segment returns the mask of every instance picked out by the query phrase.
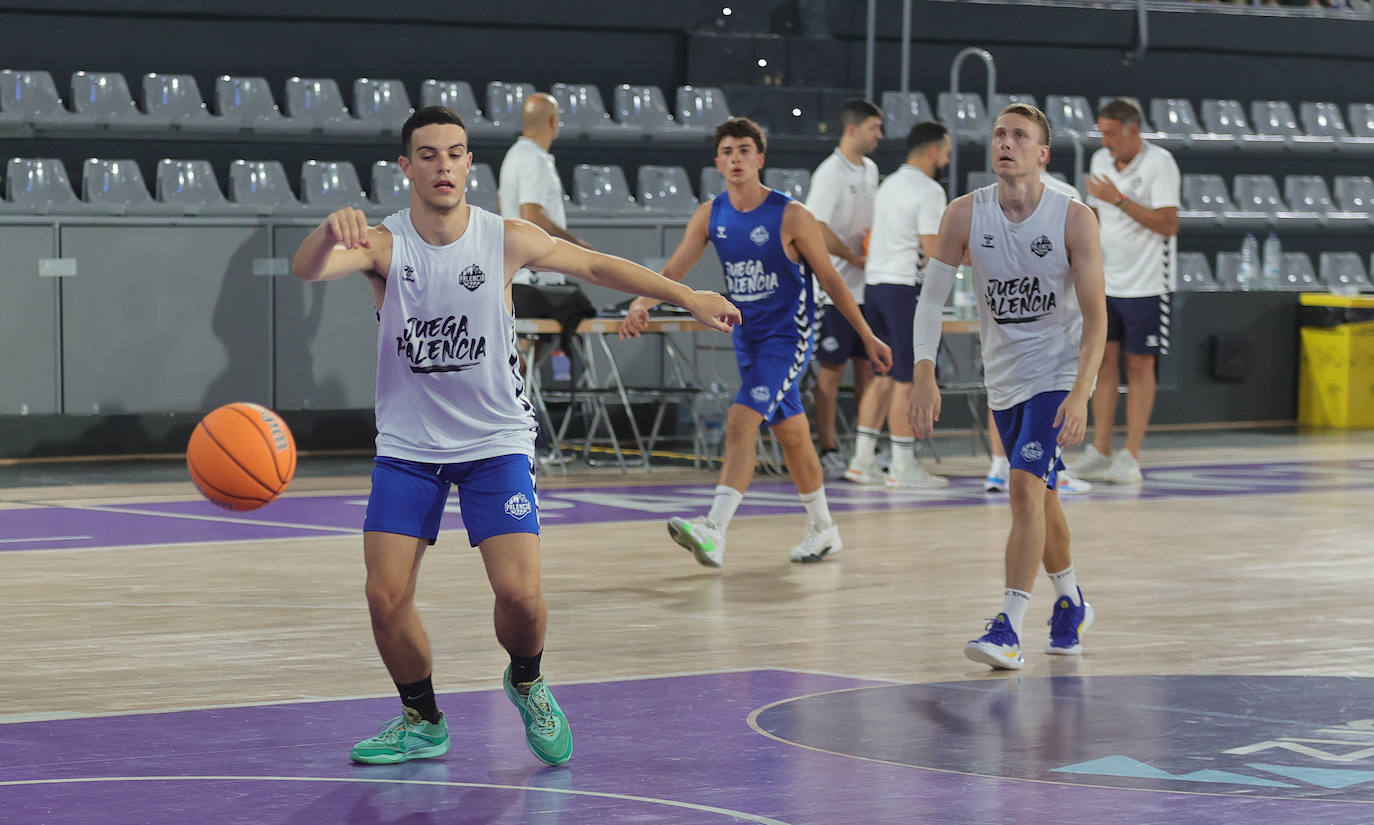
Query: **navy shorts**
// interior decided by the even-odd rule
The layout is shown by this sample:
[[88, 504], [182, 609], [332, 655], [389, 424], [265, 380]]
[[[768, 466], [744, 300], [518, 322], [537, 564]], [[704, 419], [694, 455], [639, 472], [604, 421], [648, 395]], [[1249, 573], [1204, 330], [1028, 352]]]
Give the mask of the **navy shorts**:
[[1162, 318], [1171, 295], [1167, 294], [1156, 296], [1122, 298], [1106, 297], [1108, 326], [1107, 341], [1122, 342], [1123, 349], [1130, 353], [1159, 355], [1163, 349]]
[[435, 543], [451, 484], [457, 486], [462, 517], [472, 547], [493, 536], [517, 533], [539, 534], [539, 515], [532, 460], [528, 456], [516, 454], [451, 464], [430, 464], [380, 456], [376, 458], [364, 525], [364, 531], [386, 532], [426, 539], [431, 545]]
[[833, 305], [824, 306], [817, 357], [823, 365], [841, 366], [853, 358], [866, 358], [866, 352], [859, 334], [839, 310]]
[[920, 286], [891, 284], [871, 284], [866, 287], [865, 315], [874, 333], [892, 349], [893, 366], [886, 376], [903, 383], [912, 383], [914, 373], [913, 324], [916, 305], [920, 292]]
[[763, 416], [763, 426], [773, 426], [804, 411], [800, 390], [800, 384], [814, 350], [814, 337], [790, 340], [783, 338], [769, 338], [756, 342], [746, 342], [737, 337], [735, 351], [742, 384], [734, 402], [754, 410]]
[[1060, 429], [1053, 426], [1059, 407], [1068, 395], [1068, 391], [1051, 391], [1038, 394], [1026, 401], [1005, 410], [994, 410], [993, 415], [1011, 468], [1026, 471], [1043, 480], [1049, 490], [1057, 490], [1057, 473], [1065, 467], [1057, 440]]

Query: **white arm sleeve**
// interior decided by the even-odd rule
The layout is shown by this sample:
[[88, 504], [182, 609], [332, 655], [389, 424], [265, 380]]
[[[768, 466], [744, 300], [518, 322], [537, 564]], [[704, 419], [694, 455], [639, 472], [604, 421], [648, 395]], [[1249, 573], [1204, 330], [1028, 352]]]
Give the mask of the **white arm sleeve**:
[[931, 257], [924, 270], [925, 275], [913, 322], [913, 336], [914, 364], [926, 360], [936, 362], [941, 333], [943, 308], [955, 281], [956, 267]]

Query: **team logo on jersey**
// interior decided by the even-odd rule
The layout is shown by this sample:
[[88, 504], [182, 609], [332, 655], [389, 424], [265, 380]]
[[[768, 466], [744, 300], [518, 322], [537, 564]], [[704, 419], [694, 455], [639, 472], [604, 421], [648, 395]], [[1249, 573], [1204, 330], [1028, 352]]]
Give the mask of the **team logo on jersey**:
[[995, 248], [993, 242], [994, 236], [990, 234], [984, 234], [981, 247], [990, 249]]
[[485, 274], [482, 269], [475, 264], [472, 264], [462, 271], [458, 277], [459, 284], [470, 291], [474, 291], [478, 288], [485, 282], [486, 278]]
[[1023, 459], [1029, 462], [1036, 462], [1043, 458], [1044, 452], [1042, 445], [1037, 441], [1031, 442], [1024, 445], [1021, 450], [1021, 455]]
[[721, 225], [716, 225], [716, 238], [721, 239], [727, 238], [725, 226]]
[[833, 336], [828, 336], [821, 340], [821, 347], [824, 351], [832, 353], [838, 350], [839, 346], [837, 339]]
[[414, 283], [416, 280], [413, 267], [407, 265], [403, 267], [402, 280]]
[[1145, 342], [1146, 347], [1153, 348], [1157, 348], [1159, 345], [1159, 339], [1157, 335], [1146, 335]]
[[749, 237], [756, 245], [761, 246], [765, 245], [769, 240], [770, 236], [768, 232], [762, 225], [755, 227], [750, 233]]
[[752, 387], [750, 394], [754, 401], [761, 404], [765, 403], [771, 398], [771, 392], [769, 388], [762, 385]]
[[1053, 245], [1046, 235], [1041, 234], [1030, 246], [1031, 251], [1039, 257], [1043, 258], [1053, 250]]
[[504, 508], [507, 515], [517, 519], [522, 519], [531, 513], [533, 508], [528, 498], [522, 493], [517, 493], [506, 501]]

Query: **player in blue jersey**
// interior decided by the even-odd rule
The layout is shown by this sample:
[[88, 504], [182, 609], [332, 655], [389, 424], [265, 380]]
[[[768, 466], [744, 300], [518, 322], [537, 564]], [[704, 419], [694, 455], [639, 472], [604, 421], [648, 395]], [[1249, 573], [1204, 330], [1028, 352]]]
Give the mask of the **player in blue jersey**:
[[[785, 462], [807, 512], [808, 522], [802, 541], [789, 552], [792, 562], [816, 562], [840, 552], [843, 545], [826, 503], [821, 465], [812, 441], [798, 386], [814, 351], [818, 322], [811, 280], [813, 273], [839, 310], [858, 333], [878, 373], [891, 368], [891, 349], [875, 336], [831, 261], [818, 222], [802, 204], [761, 184], [760, 174], [765, 162], [766, 140], [758, 125], [741, 116], [723, 121], [715, 130], [715, 165], [725, 178], [726, 190], [698, 208], [688, 223], [684, 237], [662, 272], [665, 277], [681, 282], [711, 243], [722, 261], [729, 298], [740, 308], [743, 321], [732, 334], [742, 385], [728, 413], [723, 465], [709, 514], [692, 519], [674, 517], [668, 521], [669, 535], [707, 567], [722, 566], [726, 529], [752, 479], [756, 465], [755, 438], [760, 427], [770, 427], [783, 449]], [[648, 297], [634, 300], [620, 331], [621, 337], [635, 337], [647, 327], [648, 313], [658, 302]]]

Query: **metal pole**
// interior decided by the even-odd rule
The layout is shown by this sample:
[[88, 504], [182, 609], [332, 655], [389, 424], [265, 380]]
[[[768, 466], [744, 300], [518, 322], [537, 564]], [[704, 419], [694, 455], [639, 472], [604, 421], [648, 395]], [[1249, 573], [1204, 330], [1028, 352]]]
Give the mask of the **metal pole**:
[[876, 6], [877, 0], [868, 0], [867, 9], [866, 62], [865, 87], [865, 99], [872, 101], [874, 97], [874, 73], [876, 29]]
[[904, 95], [909, 91], [910, 79], [911, 24], [912, 8], [912, 0], [903, 0], [902, 9], [900, 73], [900, 90]]
[[1140, 61], [1147, 55], [1149, 45], [1148, 22], [1148, 12], [1146, 0], [1138, 0], [1137, 7], [1138, 40], [1136, 47], [1128, 56], [1128, 60]]
[[[952, 61], [950, 75], [950, 92], [952, 96], [959, 92], [959, 71], [963, 62], [967, 57], [976, 56], [984, 63], [987, 73], [987, 93], [986, 104], [990, 109], [996, 86], [996, 76], [995, 61], [989, 52], [981, 48], [971, 47], [960, 51]], [[955, 130], [951, 128], [951, 136], [954, 147], [950, 154], [949, 177], [947, 186], [949, 199], [953, 200], [958, 195], [958, 136]], [[990, 159], [985, 151], [985, 169], [991, 170]], [[982, 138], [987, 139], [986, 135]]]

